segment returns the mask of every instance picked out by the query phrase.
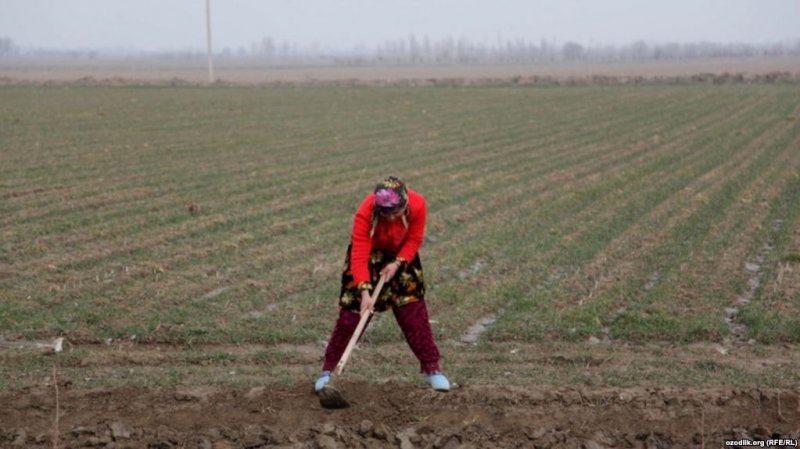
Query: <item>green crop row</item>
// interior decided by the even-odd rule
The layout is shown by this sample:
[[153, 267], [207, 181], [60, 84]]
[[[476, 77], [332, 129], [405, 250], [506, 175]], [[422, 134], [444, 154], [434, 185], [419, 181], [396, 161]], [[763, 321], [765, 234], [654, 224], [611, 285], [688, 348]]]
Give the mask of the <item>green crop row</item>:
[[[798, 225], [798, 94], [790, 85], [740, 85], [732, 86], [643, 86], [411, 88], [83, 87], [0, 87], [0, 336], [35, 338], [65, 335], [72, 341], [102, 341], [110, 337], [169, 343], [310, 343], [326, 339], [335, 318], [339, 278], [354, 209], [380, 178], [396, 173], [429, 199], [427, 238], [421, 252], [428, 282], [428, 300], [437, 338], [457, 340], [477, 320], [492, 313], [498, 318], [483, 339], [498, 342], [611, 338], [626, 341], [719, 341], [732, 336], [725, 315], [753, 278], [743, 268], [768, 242], [772, 247], [755, 276], [767, 283], [788, 259], [792, 234]], [[747, 328], [747, 337], [767, 342], [798, 340], [797, 300], [761, 287], [735, 318]], [[377, 343], [398, 339], [396, 326], [381, 323], [368, 336]]]

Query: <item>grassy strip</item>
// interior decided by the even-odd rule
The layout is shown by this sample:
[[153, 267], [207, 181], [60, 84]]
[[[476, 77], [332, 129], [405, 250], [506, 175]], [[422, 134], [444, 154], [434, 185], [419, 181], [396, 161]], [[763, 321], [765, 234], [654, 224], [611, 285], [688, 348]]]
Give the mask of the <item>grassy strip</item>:
[[[624, 387], [655, 386], [662, 388], [672, 386], [694, 387], [704, 385], [742, 387], [757, 385], [775, 388], [795, 388], [800, 379], [797, 362], [784, 357], [786, 349], [765, 347], [745, 348], [734, 359], [702, 346], [667, 347], [651, 345], [627, 348], [613, 346], [560, 343], [537, 344], [485, 343], [476, 346], [445, 343], [439, 344], [445, 359], [444, 369], [455, 385], [542, 385], [561, 386], [578, 385]], [[23, 351], [0, 351], [0, 389], [19, 389], [50, 385], [53, 363], [59, 364], [59, 379], [79, 389], [139, 386], [152, 388], [176, 386], [212, 386], [253, 387], [276, 384], [311, 384], [317, 373], [323, 348], [249, 347], [174, 347], [149, 350], [147, 346], [135, 346], [128, 348], [76, 348], [66, 353], [45, 355]], [[355, 355], [358, 361], [348, 366], [347, 379], [354, 381], [379, 382], [388, 380], [424, 384], [414, 357], [403, 343], [396, 344], [364, 345]]]

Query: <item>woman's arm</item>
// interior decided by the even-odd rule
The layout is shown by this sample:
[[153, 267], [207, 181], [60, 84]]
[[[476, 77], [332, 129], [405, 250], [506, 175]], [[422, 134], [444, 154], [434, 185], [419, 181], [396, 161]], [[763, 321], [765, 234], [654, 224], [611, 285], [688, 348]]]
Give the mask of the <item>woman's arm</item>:
[[370, 193], [362, 203], [355, 214], [351, 239], [352, 244], [350, 258], [352, 272], [354, 281], [358, 284], [363, 282], [370, 283], [370, 278], [368, 264], [370, 255], [372, 248], [372, 241], [370, 236], [370, 232], [372, 216], [372, 210], [374, 202], [374, 196]]

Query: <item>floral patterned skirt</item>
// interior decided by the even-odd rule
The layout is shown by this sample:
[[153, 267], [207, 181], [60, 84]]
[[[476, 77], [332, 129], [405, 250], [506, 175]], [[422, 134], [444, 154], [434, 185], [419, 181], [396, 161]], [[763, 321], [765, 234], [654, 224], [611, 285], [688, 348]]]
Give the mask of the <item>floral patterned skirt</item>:
[[[425, 294], [424, 277], [421, 263], [418, 253], [414, 259], [400, 268], [392, 279], [386, 281], [374, 307], [374, 311], [381, 312], [422, 300]], [[352, 275], [350, 257], [352, 246], [348, 246], [342, 278], [339, 304], [341, 308], [356, 312], [360, 311], [360, 302], [361, 294]], [[395, 260], [396, 253], [378, 249], [373, 249], [370, 254], [369, 262], [370, 282], [376, 287], [380, 277], [380, 271], [388, 264]]]

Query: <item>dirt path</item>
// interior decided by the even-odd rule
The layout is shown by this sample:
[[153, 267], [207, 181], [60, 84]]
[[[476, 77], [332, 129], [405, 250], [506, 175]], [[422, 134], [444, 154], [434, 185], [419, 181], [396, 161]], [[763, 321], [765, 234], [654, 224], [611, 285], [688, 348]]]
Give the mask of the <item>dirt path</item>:
[[[800, 403], [797, 390], [708, 388], [696, 389], [664, 388], [570, 388], [461, 386], [446, 394], [436, 393], [422, 387], [395, 383], [343, 383], [338, 384], [353, 405], [350, 409], [335, 411], [321, 409], [309, 386], [271, 386], [246, 389], [199, 387], [154, 390], [137, 388], [75, 390], [63, 386], [59, 396], [59, 439], [61, 448], [103, 447], [108, 448], [383, 448], [387, 447], [412, 448], [632, 448], [725, 447], [725, 440], [800, 438]], [[56, 404], [53, 388], [0, 392], [0, 448], [50, 448], [52, 444]]]
[[[285, 64], [248, 60], [219, 61], [216, 68], [217, 78], [226, 83], [241, 84], [288, 82], [310, 83], [332, 81], [366, 81], [381, 83], [413, 80], [446, 79], [506, 79], [530, 77], [549, 77], [561, 79], [598, 76], [603, 77], [690, 77], [697, 74], [734, 74], [759, 75], [780, 72], [798, 73], [798, 57], [730, 58], [695, 59], [684, 61], [644, 61], [620, 63], [560, 62], [528, 64], [475, 64], [407, 65], [337, 66], [326, 64]], [[67, 82], [117, 84], [156, 82], [168, 82], [176, 85], [205, 83], [207, 79], [207, 68], [204, 60], [183, 60], [163, 61], [133, 58], [96, 60], [45, 58], [21, 58], [0, 61], [0, 83], [27, 83]]]

